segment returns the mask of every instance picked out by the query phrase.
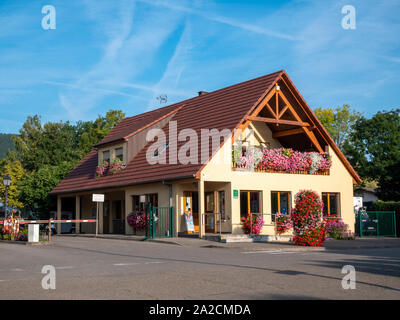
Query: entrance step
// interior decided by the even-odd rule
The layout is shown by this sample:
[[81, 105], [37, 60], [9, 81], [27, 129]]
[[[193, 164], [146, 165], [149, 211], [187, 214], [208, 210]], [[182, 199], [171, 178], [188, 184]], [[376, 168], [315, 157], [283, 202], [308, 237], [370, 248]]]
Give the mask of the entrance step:
[[252, 236], [244, 234], [222, 234], [221, 237], [218, 233], [214, 235], [204, 235], [203, 239], [211, 241], [226, 243], [230, 243], [239, 242], [243, 243], [250, 242], [291, 242], [292, 236], [287, 235], [283, 236], [277, 235], [256, 235]]

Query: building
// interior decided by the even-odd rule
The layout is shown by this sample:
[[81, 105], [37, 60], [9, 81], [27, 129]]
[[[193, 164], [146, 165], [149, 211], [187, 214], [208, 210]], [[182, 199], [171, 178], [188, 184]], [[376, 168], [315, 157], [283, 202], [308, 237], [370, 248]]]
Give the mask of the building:
[[[132, 234], [134, 230], [125, 220], [132, 211], [140, 209], [143, 201], [157, 207], [174, 207], [174, 235], [187, 232], [185, 213], [192, 212], [196, 232], [201, 238], [205, 233], [223, 232], [235, 234], [242, 233], [241, 218], [250, 213], [262, 213], [264, 217], [263, 234], [274, 235], [274, 213], [279, 212], [288, 213], [294, 205], [294, 196], [299, 190], [310, 189], [317, 191], [325, 202], [325, 215], [340, 216], [353, 230], [354, 226], [353, 195], [353, 184], [361, 182], [360, 178], [297, 90], [284, 70], [211, 92], [200, 92], [196, 97], [123, 120], [50, 192], [58, 198], [58, 215], [70, 205], [74, 208], [74, 217], [80, 219], [96, 217], [96, 205], [90, 200], [93, 193], [105, 193], [105, 203], [100, 205], [99, 232]], [[269, 167], [255, 168], [242, 162], [257, 150], [274, 150], [278, 148], [289, 148], [302, 152], [313, 152], [314, 157], [327, 152], [331, 166], [323, 171], [289, 170], [276, 169]], [[76, 232], [95, 232], [92, 224], [76, 225]], [[106, 168], [101, 166], [105, 161], [117, 163], [107, 171], [115, 173], [102, 174]]]

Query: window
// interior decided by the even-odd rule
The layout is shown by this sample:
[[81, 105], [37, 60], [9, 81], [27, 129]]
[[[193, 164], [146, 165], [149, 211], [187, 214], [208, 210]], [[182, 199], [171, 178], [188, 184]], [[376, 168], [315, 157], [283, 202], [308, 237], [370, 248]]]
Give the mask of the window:
[[106, 162], [110, 163], [110, 151], [108, 150], [106, 151], [104, 151], [103, 154], [103, 161], [108, 161]]
[[290, 213], [291, 205], [290, 206], [291, 201], [290, 192], [274, 191], [275, 192], [271, 192], [271, 207], [272, 221], [275, 221], [275, 214], [277, 213], [288, 214]]
[[121, 160], [119, 161], [123, 161], [123, 148], [119, 148], [115, 150], [115, 158]]
[[224, 220], [225, 220], [225, 191], [219, 191], [218, 203], [219, 205], [219, 212], [221, 215], [221, 219]]
[[323, 208], [323, 216], [340, 216], [340, 207], [339, 203], [340, 194], [338, 193], [322, 193], [322, 200], [324, 205]]
[[133, 195], [132, 198], [132, 210], [135, 211], [144, 211], [146, 207], [147, 208], [150, 203], [152, 207], [157, 207], [158, 205], [158, 194], [156, 193], [152, 194], [145, 194], [145, 203], [141, 203], [140, 200], [140, 196], [138, 195]]
[[165, 151], [169, 145], [169, 142], [166, 143], [162, 146], [156, 150], [154, 152], [153, 157], [158, 157], [161, 153]]
[[240, 194], [240, 210], [241, 218], [243, 217], [247, 217], [248, 214], [253, 213], [261, 213], [261, 204], [260, 206], [261, 192], [259, 191], [241, 191]]

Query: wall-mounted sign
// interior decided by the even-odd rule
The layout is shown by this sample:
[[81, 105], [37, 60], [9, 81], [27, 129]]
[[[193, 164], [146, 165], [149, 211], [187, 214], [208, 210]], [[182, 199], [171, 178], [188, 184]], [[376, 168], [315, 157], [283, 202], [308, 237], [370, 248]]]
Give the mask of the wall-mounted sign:
[[146, 201], [146, 196], [144, 195], [140, 195], [140, 203], [145, 203]]
[[104, 194], [93, 194], [92, 197], [92, 201], [95, 202], [104, 202]]
[[233, 190], [233, 195], [234, 199], [238, 199], [239, 195], [239, 194], [238, 190], [233, 189], [235, 190]]

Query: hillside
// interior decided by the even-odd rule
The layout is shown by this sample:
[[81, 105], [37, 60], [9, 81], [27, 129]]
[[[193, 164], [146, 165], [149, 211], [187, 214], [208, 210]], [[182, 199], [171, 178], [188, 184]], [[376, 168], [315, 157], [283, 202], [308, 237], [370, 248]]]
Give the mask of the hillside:
[[14, 150], [14, 146], [13, 142], [11, 138], [14, 135], [10, 134], [6, 134], [0, 133], [0, 159], [5, 157], [9, 149], [10, 149]]

